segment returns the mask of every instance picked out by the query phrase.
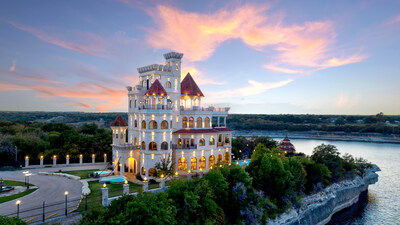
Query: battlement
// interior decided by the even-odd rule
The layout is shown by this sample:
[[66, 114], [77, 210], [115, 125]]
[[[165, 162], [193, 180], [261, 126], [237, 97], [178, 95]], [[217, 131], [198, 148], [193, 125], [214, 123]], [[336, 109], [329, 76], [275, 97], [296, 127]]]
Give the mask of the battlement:
[[137, 68], [137, 70], [139, 73], [143, 73], [151, 71], [159, 71], [172, 72], [172, 66], [168, 65], [154, 64], [146, 66]]
[[180, 59], [178, 60], [182, 59], [183, 55], [183, 53], [174, 52], [170, 52], [165, 54], [164, 53], [164, 57], [166, 60], [174, 58], [172, 59]]

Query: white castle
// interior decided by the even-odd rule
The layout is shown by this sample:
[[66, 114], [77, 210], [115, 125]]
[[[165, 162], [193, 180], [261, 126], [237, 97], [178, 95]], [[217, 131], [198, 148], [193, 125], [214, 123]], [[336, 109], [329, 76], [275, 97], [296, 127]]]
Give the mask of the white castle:
[[128, 123], [119, 115], [111, 125], [113, 137], [113, 159], [114, 173], [130, 178], [140, 173], [142, 177], [151, 178], [155, 175], [155, 164], [168, 156], [175, 164], [175, 171], [180, 175], [186, 175], [190, 173], [208, 172], [210, 168], [226, 163], [231, 164], [231, 129], [226, 128], [226, 118], [228, 114], [229, 108], [202, 107], [201, 100], [204, 96], [189, 72], [181, 83], [181, 64], [183, 53], [171, 52], [164, 55], [165, 65], [154, 64], [136, 69], [139, 73], [139, 84], [133, 87], [127, 87], [129, 100], [128, 113]]

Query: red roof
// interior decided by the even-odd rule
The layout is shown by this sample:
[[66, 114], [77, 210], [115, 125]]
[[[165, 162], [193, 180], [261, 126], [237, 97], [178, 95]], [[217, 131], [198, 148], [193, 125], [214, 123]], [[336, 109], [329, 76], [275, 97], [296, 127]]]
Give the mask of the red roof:
[[218, 133], [224, 131], [232, 131], [231, 129], [225, 128], [217, 128], [205, 129], [201, 129], [185, 128], [186, 129], [181, 129], [174, 132], [172, 133], [177, 134], [182, 134], [186, 133], [190, 134], [203, 133]]
[[113, 127], [127, 127], [128, 125], [128, 124], [121, 115], [118, 115], [114, 121], [112, 122], [110, 126]]
[[295, 151], [295, 147], [294, 146], [290, 141], [290, 140], [287, 136], [279, 143], [278, 148], [279, 148], [283, 151], [289, 152], [293, 152]]
[[203, 93], [202, 92], [190, 74], [189, 72], [182, 81], [181, 84], [181, 94], [184, 95], [199, 96], [204, 97]]
[[148, 95], [168, 95], [167, 93], [161, 84], [158, 80], [157, 78], [155, 81], [147, 91], [145, 94]]

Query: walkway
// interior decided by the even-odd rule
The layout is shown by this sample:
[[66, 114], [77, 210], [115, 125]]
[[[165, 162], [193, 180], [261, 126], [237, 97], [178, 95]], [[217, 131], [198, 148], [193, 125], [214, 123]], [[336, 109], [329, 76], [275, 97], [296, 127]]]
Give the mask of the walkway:
[[[42, 221], [42, 209], [35, 210], [27, 212], [22, 212], [29, 209], [42, 207], [44, 201], [46, 205], [48, 205], [65, 202], [65, 191], [68, 191], [68, 199], [79, 199], [81, 196], [81, 182], [77, 180], [68, 179], [64, 177], [54, 176], [38, 175], [38, 172], [55, 172], [61, 169], [64, 171], [97, 169], [103, 170], [106, 166], [106, 164], [97, 164], [93, 165], [87, 165], [64, 167], [50, 168], [28, 169], [32, 174], [29, 178], [29, 183], [33, 184], [39, 188], [39, 189], [32, 193], [21, 198], [0, 204], [0, 215], [8, 215], [17, 212], [16, 200], [21, 200], [20, 209], [20, 217], [27, 220], [33, 218], [33, 222]], [[12, 180], [24, 182], [25, 178], [24, 179], [23, 169], [18, 171], [8, 171], [0, 172], [0, 177], [4, 180]], [[52, 213], [57, 213], [56, 216], [65, 214], [65, 206], [61, 204], [61, 205], [54, 206], [58, 208]], [[76, 201], [68, 203], [68, 211], [75, 209], [79, 201]], [[47, 217], [50, 214], [46, 214]]]

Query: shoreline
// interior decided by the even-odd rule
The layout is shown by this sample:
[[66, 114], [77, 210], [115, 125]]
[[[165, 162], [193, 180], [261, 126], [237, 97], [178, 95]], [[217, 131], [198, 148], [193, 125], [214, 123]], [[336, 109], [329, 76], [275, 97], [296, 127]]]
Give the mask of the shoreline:
[[354, 132], [350, 133], [342, 132], [336, 132], [314, 131], [279, 131], [257, 130], [235, 130], [232, 135], [233, 137], [242, 136], [249, 137], [254, 136], [267, 136], [273, 138], [283, 138], [287, 135], [291, 139], [311, 139], [315, 140], [338, 141], [347, 141], [362, 142], [379, 143], [400, 144], [400, 135], [391, 134], [369, 133], [358, 133]]

